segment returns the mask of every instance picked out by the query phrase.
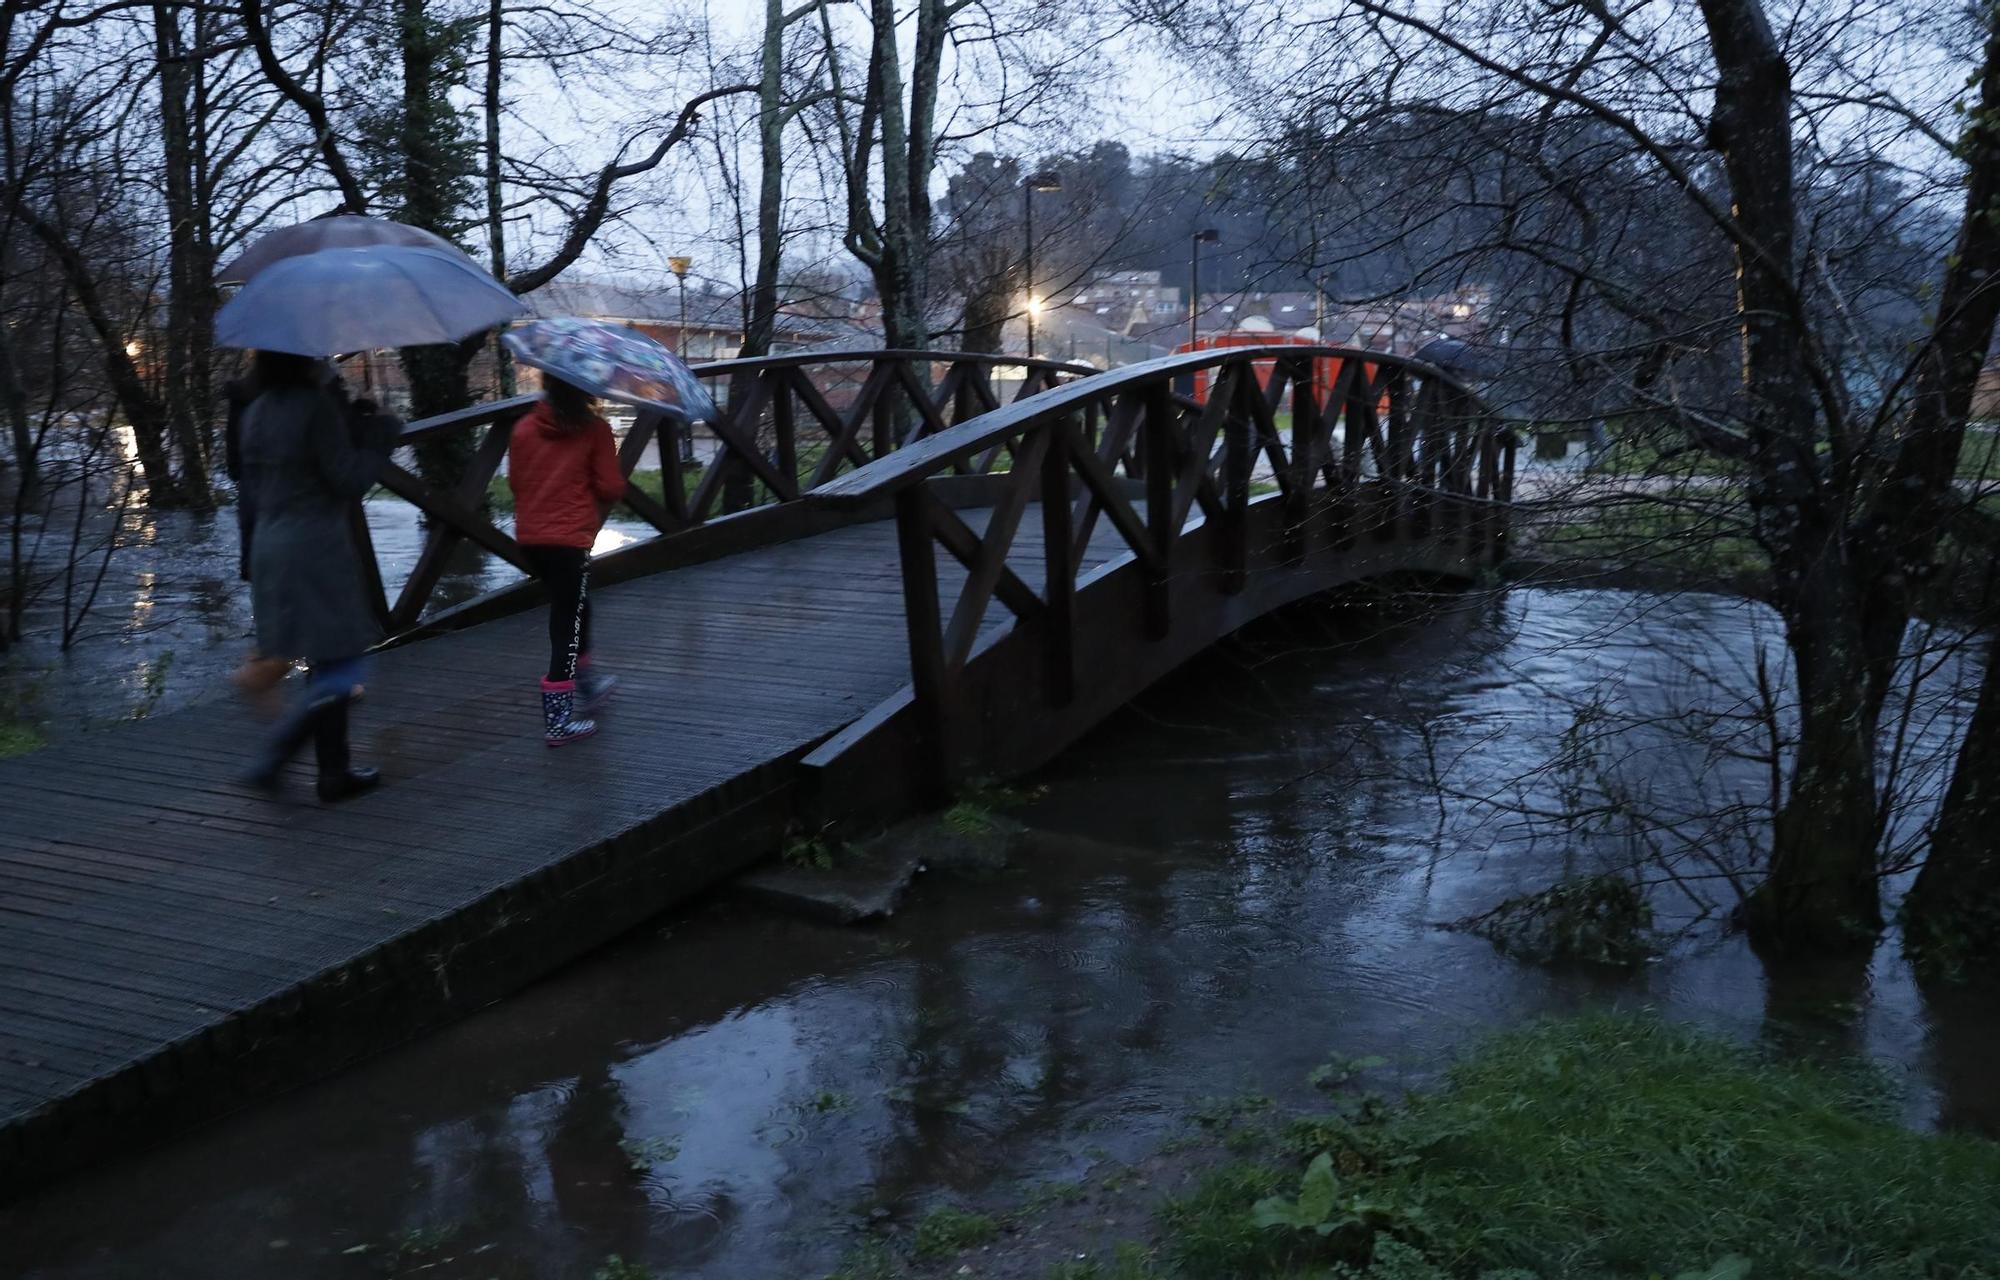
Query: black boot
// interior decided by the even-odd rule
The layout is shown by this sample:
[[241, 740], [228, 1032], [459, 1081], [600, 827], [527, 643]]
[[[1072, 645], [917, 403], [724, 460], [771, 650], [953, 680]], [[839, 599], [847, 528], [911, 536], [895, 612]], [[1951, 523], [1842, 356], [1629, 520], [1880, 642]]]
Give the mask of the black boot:
[[243, 783], [267, 792], [276, 792], [280, 787], [282, 769], [301, 748], [307, 739], [315, 736], [319, 708], [309, 702], [297, 707], [287, 714], [267, 741], [258, 760], [242, 778]]
[[331, 803], [368, 791], [380, 783], [380, 775], [375, 769], [351, 767], [348, 737], [348, 711], [352, 696], [341, 696], [327, 702], [315, 716], [313, 730], [319, 773], [317, 787], [319, 797], [324, 802]]

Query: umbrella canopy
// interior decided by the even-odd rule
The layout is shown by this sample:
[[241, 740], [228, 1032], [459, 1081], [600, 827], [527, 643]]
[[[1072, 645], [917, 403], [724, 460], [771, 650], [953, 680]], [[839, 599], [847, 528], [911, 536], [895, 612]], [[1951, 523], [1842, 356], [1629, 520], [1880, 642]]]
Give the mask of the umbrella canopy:
[[414, 226], [356, 214], [343, 214], [317, 218], [264, 234], [216, 276], [219, 284], [242, 284], [278, 261], [330, 249], [386, 245], [431, 248], [469, 260], [460, 249], [444, 238]]
[[528, 310], [507, 288], [460, 254], [419, 247], [381, 245], [368, 247], [329, 249], [282, 260], [257, 273], [216, 315], [216, 340], [219, 345], [321, 356], [381, 348], [449, 343], [523, 315]]
[[713, 419], [717, 414], [713, 401], [688, 366], [658, 342], [632, 328], [576, 317], [555, 317], [535, 321], [508, 331], [501, 340], [519, 361], [596, 395], [673, 415], [685, 421]]

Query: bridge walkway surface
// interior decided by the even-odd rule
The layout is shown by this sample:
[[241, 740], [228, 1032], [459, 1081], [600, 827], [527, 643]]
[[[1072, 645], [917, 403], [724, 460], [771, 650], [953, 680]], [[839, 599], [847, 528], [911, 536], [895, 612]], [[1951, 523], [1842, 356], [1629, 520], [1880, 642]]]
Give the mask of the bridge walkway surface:
[[[909, 663], [895, 526], [877, 521], [607, 587], [593, 596], [600, 659], [623, 680], [595, 738], [552, 752], [540, 740], [538, 680], [547, 632], [539, 609], [381, 653], [355, 715], [358, 758], [385, 770], [385, 787], [330, 808], [313, 800], [310, 760], [295, 764], [277, 801], [238, 785], [264, 725], [232, 698], [103, 731], [0, 765], [0, 1170], [45, 1154], [107, 1122], [138, 1138], [147, 1127], [328, 1070], [457, 1009], [488, 1001], [773, 850], [783, 837], [788, 765], [908, 683]], [[1041, 550], [1030, 518], [1011, 551], [1015, 572], [1039, 586]], [[965, 571], [940, 553], [939, 586], [956, 592]], [[1116, 537], [1099, 536], [1086, 566], [1114, 557]], [[996, 607], [989, 632], [1012, 622]]]

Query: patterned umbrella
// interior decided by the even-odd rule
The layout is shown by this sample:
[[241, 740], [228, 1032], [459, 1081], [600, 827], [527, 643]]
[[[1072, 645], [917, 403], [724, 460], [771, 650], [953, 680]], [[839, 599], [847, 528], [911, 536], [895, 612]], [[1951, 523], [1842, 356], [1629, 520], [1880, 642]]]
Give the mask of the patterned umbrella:
[[219, 284], [241, 284], [278, 261], [327, 249], [385, 245], [431, 248], [465, 258], [463, 251], [449, 241], [430, 232], [408, 225], [356, 214], [341, 214], [320, 217], [264, 234], [216, 276]]
[[554, 317], [533, 321], [503, 333], [505, 347], [521, 362], [599, 396], [677, 416], [684, 421], [714, 419], [715, 404], [688, 366], [661, 344], [634, 329], [579, 317]]

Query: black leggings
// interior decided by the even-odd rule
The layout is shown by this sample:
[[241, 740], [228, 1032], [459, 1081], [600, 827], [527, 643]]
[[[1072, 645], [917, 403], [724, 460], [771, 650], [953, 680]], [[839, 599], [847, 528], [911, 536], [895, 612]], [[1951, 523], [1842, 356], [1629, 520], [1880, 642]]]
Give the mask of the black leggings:
[[521, 549], [535, 574], [546, 586], [549, 603], [548, 621], [550, 656], [547, 679], [552, 682], [572, 681], [576, 678], [579, 657], [590, 650], [590, 610], [588, 598], [588, 549], [547, 545], [523, 545]]

